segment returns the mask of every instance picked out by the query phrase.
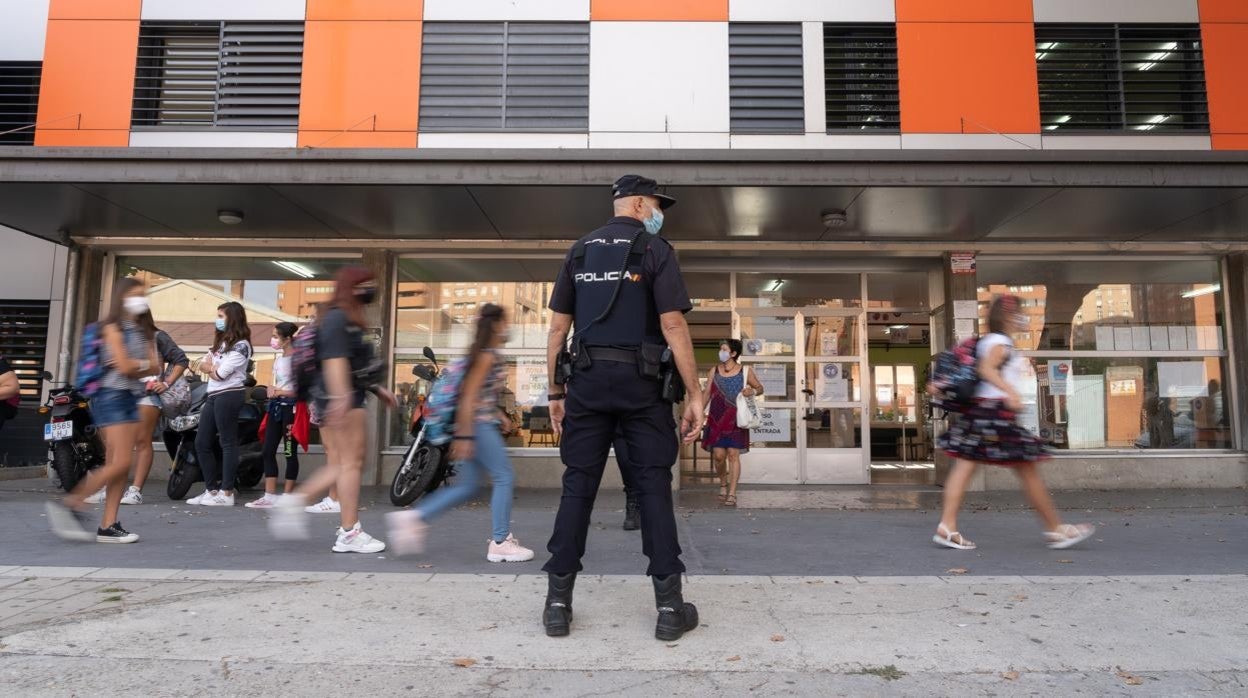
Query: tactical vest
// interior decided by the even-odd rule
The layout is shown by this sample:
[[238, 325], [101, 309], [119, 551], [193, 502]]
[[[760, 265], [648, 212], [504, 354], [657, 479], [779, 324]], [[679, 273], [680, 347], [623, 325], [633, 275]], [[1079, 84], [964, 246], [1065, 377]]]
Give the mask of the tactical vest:
[[[605, 234], [580, 240], [573, 249], [572, 269], [575, 292], [574, 328], [577, 342], [584, 346], [609, 346], [625, 348], [639, 347], [643, 342], [662, 343], [663, 339], [653, 298], [652, 281], [643, 274], [643, 261], [654, 237], [642, 231], [633, 243], [633, 231], [620, 234]], [[591, 322], [600, 316], [610, 303], [621, 276], [621, 268], [625, 276], [614, 305], [609, 315], [598, 322]]]

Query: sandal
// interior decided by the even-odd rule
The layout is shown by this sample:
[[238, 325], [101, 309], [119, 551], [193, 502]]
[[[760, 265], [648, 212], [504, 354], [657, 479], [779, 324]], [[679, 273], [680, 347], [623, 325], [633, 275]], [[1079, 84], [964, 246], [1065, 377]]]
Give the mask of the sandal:
[[1077, 525], [1065, 524], [1053, 531], [1049, 531], [1044, 534], [1050, 549], [1063, 550], [1074, 546], [1084, 541], [1095, 533], [1095, 526], [1088, 524], [1081, 524]]
[[724, 483], [720, 488], [718, 495], [718, 497], [721, 503], [721, 505], [728, 496], [728, 486]]
[[731, 508], [737, 508], [737, 496], [734, 494], [729, 494], [725, 496], [723, 502], [723, 506]]
[[963, 536], [958, 531], [949, 531], [947, 527], [942, 524], [938, 525], [936, 534], [932, 538], [933, 542], [941, 546], [959, 550], [972, 550], [977, 548], [976, 544]]

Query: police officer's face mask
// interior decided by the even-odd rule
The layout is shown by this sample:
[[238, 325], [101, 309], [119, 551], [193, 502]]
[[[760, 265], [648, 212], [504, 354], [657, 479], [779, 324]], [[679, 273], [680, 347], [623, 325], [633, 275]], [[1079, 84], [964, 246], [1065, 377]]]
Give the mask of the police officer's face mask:
[[662, 211], [655, 207], [651, 212], [651, 216], [643, 221], [644, 226], [647, 232], [652, 235], [657, 235], [663, 226], [664, 218]]

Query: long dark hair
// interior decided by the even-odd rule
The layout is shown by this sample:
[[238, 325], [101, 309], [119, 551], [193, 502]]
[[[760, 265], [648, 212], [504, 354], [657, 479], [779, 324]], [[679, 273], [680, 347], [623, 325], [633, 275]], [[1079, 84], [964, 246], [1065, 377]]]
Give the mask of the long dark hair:
[[136, 324], [151, 336], [153, 336], [160, 331], [154, 321], [154, 318], [150, 310], [149, 310], [135, 317]]
[[1002, 295], [995, 298], [991, 303], [988, 314], [988, 328], [990, 333], [1009, 335], [1011, 316], [1019, 312], [1020, 306], [1019, 297], [1012, 295]]
[[[126, 316], [124, 308], [124, 298], [136, 288], [141, 288], [144, 284], [138, 279], [131, 277], [126, 277], [118, 280], [114, 285], [108, 311], [100, 325], [116, 325], [120, 328], [120, 324]], [[150, 330], [140, 321], [138, 325], [148, 341], [152, 341], [154, 337], [154, 330]]]
[[[355, 286], [376, 280], [375, 274], [370, 270], [361, 266], [353, 265], [341, 268], [335, 276], [335, 287], [332, 299], [326, 304], [326, 308], [336, 308], [342, 310], [350, 321], [357, 326], [361, 327], [365, 325], [363, 305], [355, 295]], [[318, 311], [318, 318], [323, 315]]]
[[467, 370], [471, 370], [483, 352], [490, 348], [499, 324], [505, 318], [505, 312], [502, 307], [488, 302], [481, 307], [476, 326], [474, 340], [469, 350]]
[[228, 350], [241, 341], [250, 341], [251, 333], [244, 308], [239, 302], [231, 301], [219, 305], [217, 309], [225, 314], [226, 326], [224, 331], [215, 331], [213, 350]]

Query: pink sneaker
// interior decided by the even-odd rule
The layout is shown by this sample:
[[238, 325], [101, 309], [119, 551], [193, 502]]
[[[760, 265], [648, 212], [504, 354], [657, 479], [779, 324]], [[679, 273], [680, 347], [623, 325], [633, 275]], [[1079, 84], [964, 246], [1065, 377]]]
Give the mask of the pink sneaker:
[[502, 543], [496, 543], [490, 539], [487, 554], [487, 560], [491, 562], [525, 562], [534, 559], [534, 550], [523, 547], [513, 535], [509, 534]]
[[386, 513], [389, 540], [392, 553], [397, 556], [412, 555], [423, 553], [425, 546], [425, 539], [428, 526], [421, 518], [419, 512], [410, 509]]

